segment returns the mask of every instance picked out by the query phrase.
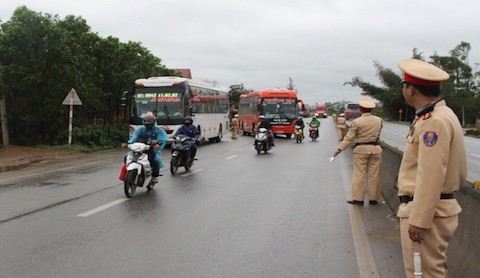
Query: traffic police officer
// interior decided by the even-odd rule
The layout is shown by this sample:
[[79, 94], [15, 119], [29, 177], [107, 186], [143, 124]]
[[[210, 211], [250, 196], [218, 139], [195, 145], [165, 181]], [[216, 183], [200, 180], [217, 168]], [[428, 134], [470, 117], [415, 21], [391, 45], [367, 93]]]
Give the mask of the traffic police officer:
[[407, 277], [414, 277], [414, 265], [413, 261], [414, 253], [420, 253], [421, 259], [421, 266], [424, 277], [448, 277], [446, 263], [447, 258], [446, 251], [449, 243], [458, 225], [458, 218], [461, 208], [454, 197], [454, 192], [458, 191], [465, 181], [467, 173], [466, 157], [463, 131], [457, 116], [446, 104], [440, 95], [440, 83], [450, 78], [448, 73], [433, 65], [420, 60], [408, 59], [400, 62], [399, 67], [403, 72], [403, 95], [406, 102], [416, 109], [416, 117], [411, 124], [399, 172], [398, 183], [398, 194], [401, 202], [397, 215], [400, 219], [400, 229], [404, 266]]
[[337, 119], [336, 118], [337, 127], [336, 125], [337, 131], [337, 136], [340, 142], [341, 141], [342, 141], [345, 135], [346, 124], [346, 120], [344, 116], [344, 113], [340, 113]]
[[355, 146], [353, 152], [353, 164], [352, 191], [352, 199], [346, 202], [356, 205], [363, 205], [364, 201], [365, 189], [364, 183], [367, 178], [369, 203], [374, 206], [378, 203], [379, 191], [379, 176], [381, 156], [382, 150], [379, 144], [380, 133], [383, 126], [383, 120], [379, 117], [371, 114], [372, 109], [375, 107], [375, 103], [369, 99], [364, 98], [359, 101], [361, 116], [351, 122], [351, 126], [339, 146], [333, 155], [335, 157], [342, 151], [355, 142]]
[[231, 138], [233, 139], [237, 139], [237, 135], [239, 132], [239, 125], [238, 114], [235, 114], [232, 120], [231, 121]]

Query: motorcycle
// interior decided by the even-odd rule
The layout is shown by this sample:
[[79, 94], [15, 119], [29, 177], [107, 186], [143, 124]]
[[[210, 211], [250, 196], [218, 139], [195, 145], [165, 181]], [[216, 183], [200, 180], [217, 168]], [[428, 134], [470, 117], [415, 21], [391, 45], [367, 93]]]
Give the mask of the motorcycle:
[[137, 187], [145, 187], [149, 190], [153, 189], [156, 183], [152, 181], [152, 167], [148, 158], [148, 154], [151, 150], [151, 146], [148, 144], [137, 142], [132, 144], [128, 144], [127, 146], [131, 151], [127, 154], [126, 159], [126, 172], [124, 182], [124, 192], [128, 198], [132, 198], [135, 194]]
[[185, 167], [185, 170], [187, 171], [192, 167], [194, 159], [190, 158], [190, 146], [188, 142], [194, 140], [197, 145], [201, 143], [204, 139], [203, 137], [198, 140], [185, 135], [177, 135], [174, 139], [171, 145], [171, 152], [172, 150], [170, 165], [170, 171], [173, 176], [177, 173], [179, 167]]
[[294, 136], [296, 143], [302, 143], [303, 137], [303, 130], [300, 125], [295, 125], [294, 130]]
[[314, 125], [309, 127], [309, 135], [312, 140], [312, 141], [316, 141], [316, 138], [317, 140], [319, 134], [318, 131], [318, 126], [316, 125]]
[[258, 155], [259, 154], [263, 151], [262, 150], [266, 153], [272, 148], [270, 145], [269, 139], [268, 136], [269, 136], [268, 131], [266, 128], [259, 128], [257, 133], [255, 135], [255, 140], [254, 145]]

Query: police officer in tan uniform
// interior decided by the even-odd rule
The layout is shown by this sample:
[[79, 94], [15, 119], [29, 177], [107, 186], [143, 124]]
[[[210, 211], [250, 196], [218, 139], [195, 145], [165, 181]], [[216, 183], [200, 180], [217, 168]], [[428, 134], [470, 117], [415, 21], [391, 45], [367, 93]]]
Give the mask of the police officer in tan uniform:
[[239, 127], [238, 114], [235, 114], [234, 117], [231, 122], [231, 138], [233, 139], [237, 139], [237, 135], [239, 132]]
[[440, 83], [450, 78], [447, 73], [434, 65], [415, 59], [408, 59], [400, 62], [399, 67], [403, 72], [403, 95], [407, 103], [416, 109], [416, 117], [411, 124], [399, 172], [398, 183], [398, 193], [401, 203], [397, 215], [400, 220], [400, 228], [402, 248], [405, 271], [407, 277], [414, 277], [414, 253], [420, 253], [423, 277], [448, 277], [446, 264], [447, 258], [446, 249], [458, 226], [458, 218], [461, 208], [453, 195], [464, 183], [467, 173], [466, 157], [463, 131], [457, 116], [446, 104], [440, 95]]
[[379, 144], [380, 133], [383, 126], [383, 121], [380, 117], [372, 115], [371, 112], [375, 105], [372, 100], [364, 98], [359, 101], [361, 116], [351, 122], [351, 126], [339, 146], [333, 155], [335, 157], [342, 151], [354, 143], [353, 156], [352, 198], [348, 203], [356, 205], [363, 205], [365, 192], [365, 181], [367, 179], [369, 203], [374, 206], [378, 203], [379, 191], [379, 173], [382, 149]]
[[337, 124], [336, 129], [337, 127], [337, 136], [340, 142], [341, 141], [342, 141], [345, 135], [346, 124], [346, 120], [344, 116], [344, 113], [340, 113], [337, 119], [336, 120]]

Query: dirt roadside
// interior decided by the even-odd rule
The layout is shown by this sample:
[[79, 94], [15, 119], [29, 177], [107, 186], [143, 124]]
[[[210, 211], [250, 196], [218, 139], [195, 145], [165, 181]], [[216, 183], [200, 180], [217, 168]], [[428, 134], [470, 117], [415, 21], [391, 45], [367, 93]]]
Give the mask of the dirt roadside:
[[54, 163], [58, 163], [67, 160], [79, 159], [92, 154], [72, 151], [58, 150], [53, 148], [43, 147], [29, 147], [13, 145], [9, 145], [8, 147], [0, 147], [0, 172], [4, 172], [18, 170], [33, 165], [46, 165]]

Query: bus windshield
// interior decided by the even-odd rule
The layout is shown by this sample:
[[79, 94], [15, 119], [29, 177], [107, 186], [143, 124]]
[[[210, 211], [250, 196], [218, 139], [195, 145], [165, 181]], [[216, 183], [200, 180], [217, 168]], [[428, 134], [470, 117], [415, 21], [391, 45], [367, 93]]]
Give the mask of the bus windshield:
[[157, 121], [160, 122], [164, 119], [183, 119], [185, 116], [185, 111], [182, 99], [184, 94], [184, 89], [180, 87], [153, 87], [149, 88], [138, 88], [134, 96], [135, 110], [134, 112], [141, 118], [143, 118], [147, 112], [153, 112], [157, 117]]
[[298, 113], [298, 106], [294, 98], [264, 98], [262, 101], [263, 115], [267, 118], [297, 118], [299, 114]]

